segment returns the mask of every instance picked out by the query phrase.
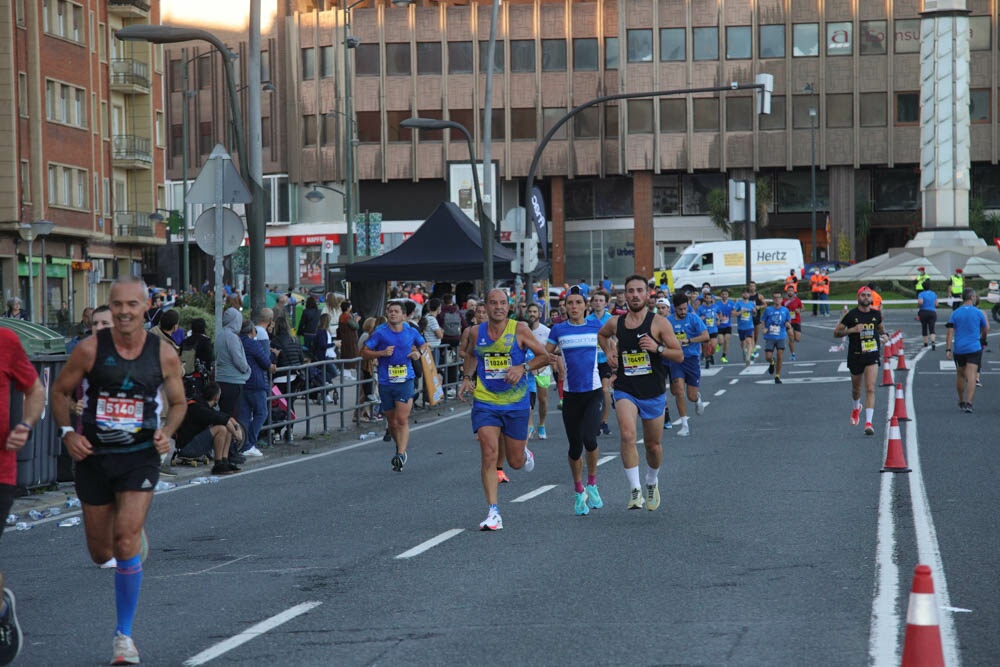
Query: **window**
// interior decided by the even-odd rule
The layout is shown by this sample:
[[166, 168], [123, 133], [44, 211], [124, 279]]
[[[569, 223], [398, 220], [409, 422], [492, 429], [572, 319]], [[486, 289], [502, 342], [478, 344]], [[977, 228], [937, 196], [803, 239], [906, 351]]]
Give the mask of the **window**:
[[[449, 119], [458, 123], [466, 127], [471, 133], [474, 125], [474, 115], [472, 109], [449, 109]], [[451, 132], [451, 136], [452, 140], [464, 141], [464, 136], [457, 132]]]
[[21, 117], [28, 117], [29, 113], [28, 86], [27, 83], [27, 74], [23, 72], [18, 72], [18, 112]]
[[453, 74], [472, 73], [473, 69], [472, 46], [472, 42], [448, 42], [448, 73]]
[[818, 24], [814, 23], [798, 24], [793, 25], [793, 57], [811, 57], [819, 55], [819, 41]]
[[910, 93], [896, 93], [895, 118], [895, 125], [901, 125], [918, 124], [920, 119], [919, 93], [914, 92]]
[[72, 7], [72, 39], [77, 42], [83, 42], [85, 33], [84, 16], [84, 11], [82, 7], [74, 5]]
[[572, 121], [573, 125], [574, 137], [578, 139], [594, 139], [600, 137], [600, 131], [601, 113], [599, 108], [595, 106], [586, 109], [574, 116]]
[[887, 112], [886, 95], [883, 93], [862, 93], [859, 100], [860, 104], [860, 127], [886, 127]]
[[769, 58], [785, 58], [785, 25], [761, 25], [760, 30], [759, 53], [760, 58], [764, 59]]
[[165, 120], [163, 112], [157, 111], [155, 114], [155, 131], [156, 145], [159, 147], [165, 147], [165, 128], [164, 124]]
[[[504, 109], [493, 108], [491, 115], [491, 125], [490, 132], [494, 140], [501, 140], [505, 138], [505, 114]], [[480, 110], [480, 120], [481, 126], [485, 128], [485, 114]], [[471, 131], [471, 126], [466, 126]]]
[[[536, 120], [537, 116], [535, 108], [511, 108], [511, 140], [536, 140]], [[512, 53], [512, 65], [513, 63], [513, 51]]]
[[[320, 78], [330, 78], [334, 77], [334, 46], [323, 46], [319, 47], [320, 65]], [[268, 81], [264, 77], [262, 72], [261, 81]], [[262, 59], [262, 69], [263, 67], [263, 57]]]
[[667, 174], [662, 174], [653, 176], [653, 215], [676, 215], [680, 213], [680, 196], [678, 179], [677, 175]]
[[511, 71], [521, 73], [533, 73], [535, 70], [535, 42], [532, 40], [512, 40], [510, 43], [511, 65]]
[[102, 136], [106, 138], [110, 133], [109, 123], [110, 121], [108, 110], [108, 103], [102, 100], [100, 109], [101, 113], [101, 117], [100, 120]]
[[827, 56], [836, 56], [851, 55], [853, 52], [853, 26], [851, 22], [832, 22], [827, 24]]
[[315, 78], [315, 70], [314, 49], [311, 47], [301, 49], [301, 64], [302, 80], [310, 80]]
[[270, 73], [270, 54], [268, 50], [263, 50], [260, 55], [261, 59], [260, 77], [262, 82], [270, 82], [271, 78]]
[[316, 146], [318, 143], [318, 133], [317, 120], [314, 115], [303, 116], [302, 133], [302, 142], [304, 146]]
[[89, 179], [86, 171], [82, 170], [69, 170], [75, 172], [75, 199], [74, 203], [77, 208], [84, 209], [88, 207]]
[[[624, 217], [633, 215], [633, 191], [631, 179], [621, 178], [605, 178], [594, 181], [594, 209], [596, 217]], [[632, 230], [627, 230], [627, 237], [632, 238]]]
[[705, 173], [682, 175], [682, 209], [684, 215], [695, 215], [708, 213], [708, 193], [715, 189], [726, 188], [725, 174]]
[[693, 101], [693, 111], [694, 131], [719, 131], [719, 102], [718, 98], [695, 98]]
[[386, 127], [386, 140], [389, 142], [412, 142], [413, 130], [409, 128], [401, 127], [402, 122], [411, 116], [410, 111], [388, 111], [386, 114], [387, 118]]
[[541, 43], [542, 49], [542, 71], [566, 71], [566, 41], [562, 39], [543, 39]]
[[[778, 212], [785, 213], [806, 213], [812, 211], [812, 192], [811, 169], [807, 167], [790, 172], [780, 171], [776, 173], [776, 199]], [[817, 169], [815, 194], [817, 210], [829, 210], [829, 195], [828, 172]]]
[[605, 136], [607, 139], [617, 140], [619, 136], [619, 110], [617, 105], [611, 104], [604, 105], [604, 114]]
[[410, 43], [386, 43], [386, 74], [390, 76], [410, 76], [412, 72]]
[[631, 63], [648, 62], [652, 62], [653, 57], [652, 30], [648, 29], [629, 29], [627, 32], [627, 61]]
[[[433, 141], [434, 142], [439, 142], [443, 141], [444, 132], [441, 130], [421, 130], [416, 136], [423, 142]], [[439, 120], [443, 119], [443, 111], [440, 109], [421, 109], [417, 111], [417, 117]]]
[[784, 130], [786, 126], [786, 121], [785, 117], [786, 111], [786, 96], [772, 95], [771, 102], [771, 114], [763, 114], [759, 116], [759, 129], [763, 131], [768, 130]]
[[183, 79], [182, 64], [180, 60], [171, 60], [169, 63], [168, 70], [169, 88], [171, 92], [180, 92], [182, 88]]
[[202, 155], [209, 155], [213, 149], [214, 143], [213, 138], [212, 123], [203, 121], [199, 123], [199, 153]]
[[875, 169], [873, 175], [874, 197], [874, 207], [876, 211], [910, 211], [919, 209], [921, 200], [919, 184], [919, 174], [916, 169], [903, 167], [894, 168]]
[[67, 168], [61, 168], [62, 174], [59, 202], [65, 206], [71, 206], [73, 201], [74, 177], [73, 171]]
[[566, 181], [564, 188], [565, 216], [566, 220], [585, 219], [592, 219], [594, 214], [593, 189], [593, 181], [574, 179]]
[[653, 115], [653, 107], [652, 100], [628, 100], [628, 134], [645, 134], [652, 133], [654, 128]]
[[170, 129], [171, 135], [170, 147], [169, 148], [171, 158], [183, 157], [183, 126], [180, 124], [172, 124]]
[[48, 181], [48, 202], [51, 206], [57, 203], [57, 180], [58, 176], [56, 167], [50, 164], [47, 169]]
[[687, 131], [687, 120], [686, 116], [687, 104], [685, 99], [668, 99], [659, 100], [660, 110], [660, 131], [666, 133], [682, 133]]
[[974, 51], [985, 50], [990, 50], [991, 46], [991, 18], [988, 16], [974, 16], [969, 18], [969, 23], [970, 31], [969, 42], [970, 50]]
[[197, 65], [198, 85], [200, 89], [206, 89], [210, 87], [212, 82], [212, 61], [210, 56], [208, 54], [200, 56], [196, 59]]
[[440, 75], [442, 72], [442, 48], [440, 42], [418, 42], [416, 48], [417, 70], [417, 75]]
[[727, 59], [750, 59], [752, 55], [752, 28], [748, 26], [726, 27], [726, 55]]
[[21, 203], [31, 203], [31, 184], [30, 177], [31, 173], [29, 160], [21, 160], [20, 165], [21, 189]]
[[16, 24], [20, 26], [25, 25], [24, 12], [24, 0], [16, 0], [15, 9], [15, 16]]
[[573, 41], [573, 68], [578, 71], [597, 71], [599, 62], [598, 57], [598, 40], [595, 38], [575, 38]]
[[82, 128], [87, 128], [86, 99], [86, 93], [84, 89], [53, 81], [46, 80], [46, 120]]
[[617, 70], [619, 67], [619, 42], [617, 37], [605, 37], [605, 70]]
[[356, 113], [356, 125], [358, 140], [362, 143], [379, 143], [381, 140], [381, 121], [380, 112], [376, 111], [365, 111]]
[[918, 53], [920, 49], [920, 19], [895, 20], [894, 45], [894, 49], [896, 53]]
[[102, 178], [102, 198], [101, 200], [102, 212], [105, 217], [110, 216], [111, 208], [110, 183], [110, 179], [106, 178]]
[[380, 72], [380, 57], [378, 44], [368, 44], [362, 43], [352, 50], [355, 52], [355, 68], [354, 72], [356, 76], [379, 76]]
[[726, 130], [731, 132], [736, 131], [749, 131], [753, 129], [754, 97], [750, 96], [729, 96], [726, 100]]
[[272, 130], [271, 119], [268, 115], [261, 118], [261, 130], [262, 148], [269, 148], [271, 145], [271, 136]]
[[859, 53], [862, 55], [883, 55], [887, 53], [886, 44], [886, 30], [887, 24], [885, 20], [879, 20], [875, 21], [862, 21], [860, 24], [860, 49]]
[[73, 99], [74, 105], [73, 114], [73, 124], [78, 127], [87, 128], [86, 97], [86, 90], [79, 88], [73, 88]]
[[[504, 57], [503, 42], [499, 41], [495, 44], [494, 61], [494, 74], [503, 73], [505, 60]], [[479, 57], [480, 65], [479, 69], [480, 73], [485, 73], [486, 69], [487, 55], [489, 43], [485, 41], [479, 41]]]
[[665, 62], [668, 61], [682, 61], [686, 60], [686, 38], [685, 29], [681, 28], [665, 28], [660, 30], [660, 60]]
[[849, 94], [826, 94], [826, 128], [849, 128], [853, 127], [854, 120], [853, 115], [853, 95]]
[[718, 60], [719, 56], [718, 31], [717, 27], [693, 28], [693, 42], [694, 48], [693, 52], [694, 60]]
[[94, 174], [92, 181], [92, 197], [93, 207], [96, 211], [98, 209], [100, 200], [100, 180], [97, 174]]
[[818, 114], [819, 97], [814, 95], [807, 94], [793, 96], [793, 129], [810, 129], [815, 122], [815, 127], [820, 127], [820, 120], [818, 117], [814, 118], [810, 113], [810, 109], [815, 109]]
[[974, 123], [984, 123], [990, 121], [990, 89], [972, 89], [970, 92], [970, 102], [969, 106], [970, 114], [970, 121]]
[[[547, 108], [543, 110], [543, 137], [566, 113], [566, 108]], [[552, 137], [555, 140], [565, 140], [567, 136], [566, 124], [563, 124]]]

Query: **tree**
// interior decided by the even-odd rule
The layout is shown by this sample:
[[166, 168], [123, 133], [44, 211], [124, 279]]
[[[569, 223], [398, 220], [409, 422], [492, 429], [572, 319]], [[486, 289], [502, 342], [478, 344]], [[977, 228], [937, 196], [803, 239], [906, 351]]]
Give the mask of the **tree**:
[[988, 213], [985, 211], [984, 202], [979, 198], [973, 198], [970, 203], [969, 218], [969, 224], [973, 231], [980, 237], [984, 239], [987, 243], [992, 244], [994, 238], [1000, 237], [1000, 216], [994, 210]]
[[709, 215], [713, 224], [723, 232], [726, 236], [731, 236], [731, 226], [729, 222], [728, 199], [728, 194], [726, 190], [721, 188], [717, 188], [710, 191], [707, 196], [707, 202]]

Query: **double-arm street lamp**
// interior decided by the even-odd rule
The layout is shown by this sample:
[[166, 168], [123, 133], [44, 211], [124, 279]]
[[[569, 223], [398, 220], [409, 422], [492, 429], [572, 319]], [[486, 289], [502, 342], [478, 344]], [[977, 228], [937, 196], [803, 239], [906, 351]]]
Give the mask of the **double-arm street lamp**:
[[[239, 155], [242, 175], [247, 182], [253, 199], [247, 206], [248, 229], [250, 254], [251, 305], [255, 312], [265, 304], [264, 286], [265, 282], [265, 250], [266, 232], [263, 211], [263, 190], [261, 184], [261, 175], [258, 168], [260, 161], [252, 158], [245, 136], [236, 85], [233, 64], [235, 56], [217, 36], [205, 30], [158, 25], [133, 24], [115, 31], [115, 36], [124, 41], [145, 41], [156, 44], [202, 41], [208, 42], [223, 55], [230, 110], [230, 119], [236, 142], [236, 151]], [[260, 88], [251, 85], [248, 95], [260, 97]], [[261, 147], [256, 145], [252, 148], [259, 155]], [[260, 108], [258, 103], [250, 108]]]
[[494, 286], [493, 257], [493, 249], [492, 245], [493, 237], [492, 221], [487, 215], [483, 203], [472, 136], [465, 126], [456, 121], [426, 118], [411, 117], [402, 121], [399, 126], [406, 128], [418, 130], [435, 130], [454, 129], [463, 133], [466, 137], [478, 211], [484, 269], [483, 276], [484, 288], [486, 292]]
[[[21, 224], [18, 231], [21, 238], [28, 242], [28, 308], [31, 322], [36, 322], [36, 313], [33, 300], [34, 270], [33, 243], [36, 238], [48, 236], [55, 226], [53, 222], [46, 220], [38, 220], [33, 222]], [[44, 290], [43, 292], [43, 323], [44, 319]], [[43, 251], [43, 265], [45, 260]]]

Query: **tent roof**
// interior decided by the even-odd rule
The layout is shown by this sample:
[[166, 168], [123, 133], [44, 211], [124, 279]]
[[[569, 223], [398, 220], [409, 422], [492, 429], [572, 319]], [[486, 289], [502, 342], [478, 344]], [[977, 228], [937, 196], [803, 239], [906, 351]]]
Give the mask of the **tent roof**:
[[[452, 202], [442, 202], [413, 235], [399, 246], [386, 254], [345, 267], [348, 281], [395, 280], [431, 280], [452, 281], [482, 279], [484, 263], [479, 227]], [[512, 278], [511, 262], [515, 257], [514, 252], [496, 242], [492, 253], [495, 278]]]

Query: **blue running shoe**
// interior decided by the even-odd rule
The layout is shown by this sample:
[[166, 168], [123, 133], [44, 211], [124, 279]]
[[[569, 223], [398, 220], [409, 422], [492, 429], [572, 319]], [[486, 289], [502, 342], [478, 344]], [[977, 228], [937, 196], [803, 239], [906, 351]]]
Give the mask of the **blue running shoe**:
[[603, 501], [599, 493], [597, 485], [588, 485], [585, 487], [588, 506], [593, 509], [599, 509], [603, 507]]
[[588, 500], [588, 496], [586, 492], [581, 492], [579, 493], [575, 493], [575, 515], [581, 516], [589, 514]]

